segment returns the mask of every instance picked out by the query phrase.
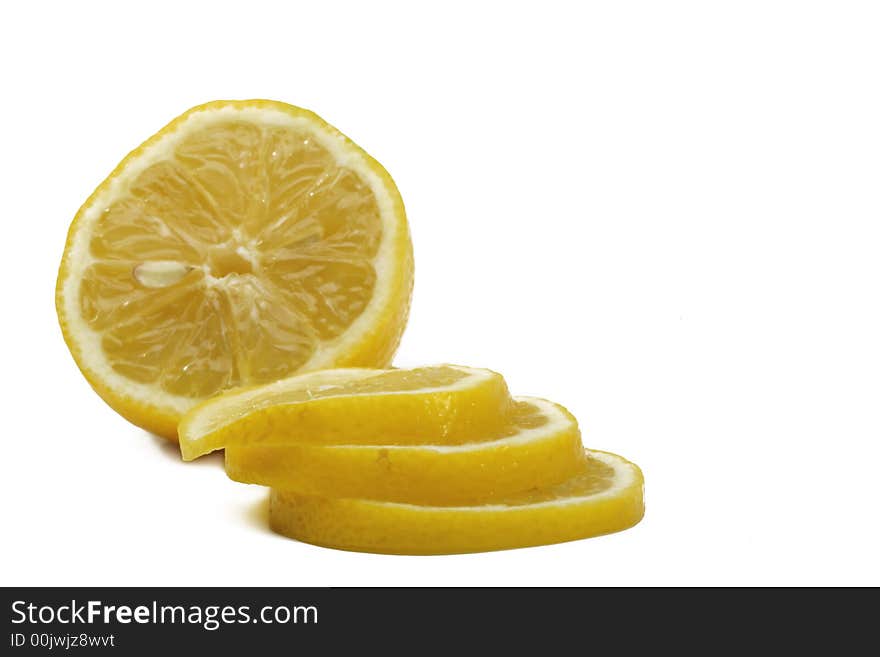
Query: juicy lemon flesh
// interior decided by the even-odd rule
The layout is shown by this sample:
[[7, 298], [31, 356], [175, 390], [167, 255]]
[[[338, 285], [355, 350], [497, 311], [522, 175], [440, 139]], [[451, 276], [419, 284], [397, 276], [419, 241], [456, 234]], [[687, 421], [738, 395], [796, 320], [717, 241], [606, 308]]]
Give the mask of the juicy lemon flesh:
[[497, 435], [488, 439], [491, 440], [496, 440], [510, 437], [527, 430], [540, 428], [548, 423], [548, 417], [535, 403], [527, 401], [520, 401], [516, 400], [511, 404], [510, 415], [503, 428], [499, 431]]
[[380, 212], [370, 187], [353, 171], [342, 167], [304, 130], [232, 120], [207, 127], [184, 138], [169, 156], [144, 170], [127, 190], [104, 209], [89, 244], [92, 261], [84, 271], [79, 299], [82, 316], [101, 337], [101, 346], [113, 371], [137, 382], [154, 385], [173, 395], [202, 399], [230, 387], [271, 382], [298, 371], [324, 343], [332, 343], [358, 318], [371, 298], [376, 276], [373, 263], [383, 232]]
[[224, 409], [228, 415], [234, 416], [271, 407], [275, 405], [292, 404], [332, 397], [342, 397], [354, 395], [377, 395], [385, 393], [412, 392], [454, 385], [469, 375], [466, 371], [446, 366], [391, 370], [342, 369], [311, 373], [302, 379], [307, 384], [300, 387], [268, 386], [252, 395], [243, 390], [240, 399], [231, 399]]
[[223, 413], [209, 418], [202, 424], [201, 431], [207, 433], [221, 426], [232, 418], [236, 418], [278, 405], [293, 404], [322, 399], [355, 395], [376, 395], [388, 392], [401, 392], [414, 391], [435, 387], [445, 387], [456, 383], [468, 376], [466, 372], [450, 367], [433, 367], [409, 370], [373, 371], [366, 369], [344, 369], [321, 371], [308, 374], [303, 380], [308, 384], [301, 387], [269, 386], [256, 390], [233, 393], [223, 408]]

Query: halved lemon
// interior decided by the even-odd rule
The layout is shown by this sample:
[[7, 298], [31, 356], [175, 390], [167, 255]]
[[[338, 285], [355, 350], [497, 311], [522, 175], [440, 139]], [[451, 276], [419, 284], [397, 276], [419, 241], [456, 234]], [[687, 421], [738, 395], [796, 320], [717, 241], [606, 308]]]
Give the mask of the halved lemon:
[[82, 206], [71, 225], [56, 287], [56, 306], [66, 342], [85, 377], [110, 406], [135, 424], [174, 440], [179, 417], [203, 399], [230, 388], [271, 382], [298, 372], [334, 367], [383, 367], [389, 364], [405, 326], [412, 285], [412, 250], [402, 201], [390, 176], [373, 158], [313, 113], [278, 101], [215, 101], [189, 110], [128, 155]]
[[315, 495], [362, 498], [418, 504], [463, 504], [490, 501], [520, 491], [559, 483], [571, 477], [582, 467], [583, 453], [577, 421], [562, 407], [541, 398], [515, 398], [503, 429], [479, 442], [456, 445], [342, 445], [338, 446], [272, 445], [249, 447], [228, 447], [225, 454], [227, 475], [234, 480]]
[[441, 365], [408, 369], [357, 369], [345, 368], [308, 373], [261, 386], [230, 391], [203, 402], [185, 415], [179, 424], [179, 441], [183, 460], [191, 460], [214, 450], [239, 446], [308, 444], [317, 445], [454, 444], [477, 440], [503, 427], [511, 401], [503, 376], [489, 370], [452, 365]]
[[270, 525], [274, 531], [307, 543], [346, 550], [398, 554], [447, 554], [497, 550], [557, 543], [620, 531], [637, 524], [644, 514], [642, 474], [637, 466], [616, 455], [588, 450], [580, 472], [562, 484], [515, 494], [494, 503], [469, 506], [425, 506], [359, 499], [306, 496], [294, 492], [272, 489], [270, 497]]

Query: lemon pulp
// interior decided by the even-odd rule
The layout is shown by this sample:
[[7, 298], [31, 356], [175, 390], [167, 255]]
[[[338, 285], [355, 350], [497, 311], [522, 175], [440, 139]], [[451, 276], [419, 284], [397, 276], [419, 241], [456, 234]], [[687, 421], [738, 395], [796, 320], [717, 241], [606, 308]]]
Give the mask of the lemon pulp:
[[391, 177], [375, 160], [314, 113], [273, 100], [215, 101], [189, 110], [129, 154], [83, 205], [71, 225], [56, 287], [56, 304], [64, 337], [82, 373], [108, 404], [134, 423], [173, 439], [180, 416], [199, 401], [230, 388], [268, 383], [295, 373], [335, 367], [387, 367], [405, 328], [412, 285], [412, 252], [403, 204]]
[[169, 158], [142, 171], [124, 195], [104, 209], [88, 245], [95, 261], [85, 269], [80, 294], [82, 314], [92, 328], [102, 333], [101, 346], [114, 371], [138, 382], [155, 384], [175, 395], [205, 397], [229, 387], [267, 382], [289, 375], [308, 361], [320, 343], [338, 337], [364, 311], [376, 277], [372, 262], [383, 228], [374, 196], [354, 172], [340, 168], [332, 156], [306, 134], [283, 128], [228, 122], [184, 140]]

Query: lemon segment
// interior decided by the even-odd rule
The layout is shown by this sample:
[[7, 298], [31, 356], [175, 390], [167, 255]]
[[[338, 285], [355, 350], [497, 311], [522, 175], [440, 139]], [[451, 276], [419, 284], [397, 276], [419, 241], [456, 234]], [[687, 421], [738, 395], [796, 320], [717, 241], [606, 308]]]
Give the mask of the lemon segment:
[[450, 365], [407, 369], [339, 369], [320, 371], [293, 377], [262, 386], [234, 390], [205, 401], [184, 416], [178, 428], [181, 453], [185, 461], [218, 449], [259, 445], [377, 445], [458, 444], [485, 439], [502, 429], [512, 402], [503, 376], [489, 370]]
[[583, 452], [577, 422], [564, 408], [546, 400], [531, 398], [515, 398], [504, 429], [478, 442], [455, 445], [402, 446], [398, 445], [281, 446], [227, 447], [225, 455], [227, 476], [237, 481], [296, 491], [302, 494], [360, 498], [418, 504], [462, 504], [490, 501], [520, 491], [561, 482], [573, 476], [581, 467]]
[[561, 484], [519, 493], [489, 504], [466, 506], [417, 505], [359, 499], [306, 496], [294, 492], [272, 489], [270, 497], [270, 527], [278, 533], [305, 542], [321, 546], [354, 551], [418, 555], [463, 553], [498, 550], [565, 542], [620, 531], [638, 523], [644, 512], [642, 473], [637, 466], [616, 455], [588, 450], [580, 472]]
[[144, 428], [174, 440], [180, 416], [201, 400], [231, 388], [266, 383], [301, 372], [333, 367], [387, 367], [405, 326], [412, 286], [412, 250], [402, 201], [390, 176], [375, 160], [315, 114], [278, 101], [215, 101], [187, 111], [127, 156], [82, 206], [71, 225], [57, 281], [56, 306], [64, 337], [78, 366], [96, 391], [119, 413]]

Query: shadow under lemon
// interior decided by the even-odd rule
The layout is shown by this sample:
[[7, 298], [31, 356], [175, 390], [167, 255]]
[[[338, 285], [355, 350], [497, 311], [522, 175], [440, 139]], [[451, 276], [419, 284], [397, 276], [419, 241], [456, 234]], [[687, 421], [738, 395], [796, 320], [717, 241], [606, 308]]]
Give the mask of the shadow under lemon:
[[[201, 457], [191, 462], [182, 461], [179, 448], [177, 444], [150, 432], [142, 432], [151, 439], [158, 452], [168, 459], [177, 462], [186, 467], [215, 467], [225, 472], [224, 465], [224, 450], [219, 450]], [[269, 527], [269, 492], [267, 488], [258, 501], [247, 504], [241, 514], [246, 524], [265, 533], [277, 536]], [[238, 485], [237, 482], [231, 482]]]

